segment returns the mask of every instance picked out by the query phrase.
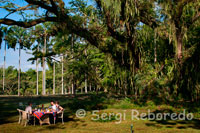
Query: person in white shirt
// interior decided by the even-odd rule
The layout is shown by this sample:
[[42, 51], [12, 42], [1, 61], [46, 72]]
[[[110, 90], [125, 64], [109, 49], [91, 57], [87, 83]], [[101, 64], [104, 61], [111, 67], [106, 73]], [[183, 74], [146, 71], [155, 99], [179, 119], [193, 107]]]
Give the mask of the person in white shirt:
[[51, 101], [51, 107], [55, 112], [56, 110], [56, 106], [54, 102], [55, 101]]
[[32, 115], [32, 104], [33, 103], [29, 102], [27, 108], [26, 106], [25, 112], [28, 113], [28, 119], [30, 119]]
[[30, 102], [29, 101], [28, 105], [25, 110], [29, 115], [32, 115], [32, 103]]

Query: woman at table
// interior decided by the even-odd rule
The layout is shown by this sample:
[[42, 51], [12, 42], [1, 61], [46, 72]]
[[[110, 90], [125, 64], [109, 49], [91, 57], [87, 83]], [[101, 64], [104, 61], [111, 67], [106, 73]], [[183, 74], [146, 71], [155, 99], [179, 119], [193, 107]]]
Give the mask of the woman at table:
[[60, 106], [58, 101], [55, 102], [56, 108], [56, 110], [57, 114], [61, 113], [63, 111], [63, 107]]

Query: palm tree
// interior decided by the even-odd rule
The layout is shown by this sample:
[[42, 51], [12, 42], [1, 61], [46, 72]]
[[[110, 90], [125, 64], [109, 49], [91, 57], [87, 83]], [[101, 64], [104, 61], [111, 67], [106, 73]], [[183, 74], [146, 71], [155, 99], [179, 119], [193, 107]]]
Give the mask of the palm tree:
[[[89, 92], [87, 90], [87, 75], [85, 71], [85, 93]], [[87, 50], [85, 50], [86, 61], [87, 61]], [[88, 62], [86, 62], [86, 63], [87, 63]]]
[[6, 60], [6, 38], [5, 40], [5, 44], [4, 55], [4, 59], [3, 72], [3, 92], [5, 89], [5, 74]]
[[42, 47], [41, 42], [43, 41], [42, 37], [41, 39], [42, 33], [41, 33], [43, 30], [42, 26], [38, 25], [40, 26], [37, 26], [33, 29], [31, 31], [32, 36], [33, 34], [34, 42], [36, 42], [36, 44], [32, 49], [33, 52], [31, 54], [35, 56], [33, 58], [29, 58], [28, 61], [32, 61], [33, 64], [35, 60], [36, 62], [36, 95], [39, 95], [39, 63], [42, 63], [42, 59], [40, 59], [44, 57], [43, 56], [41, 52]]
[[[37, 43], [37, 45], [36, 46], [32, 48], [33, 53], [31, 53], [35, 56], [33, 58], [29, 58], [28, 61], [32, 61], [33, 64], [35, 60], [36, 62], [36, 68], [37, 78], [36, 85], [37, 83], [36, 88], [36, 93], [38, 96], [39, 92], [39, 87], [38, 83], [39, 77], [38, 68], [39, 62], [41, 62], [42, 68], [43, 69], [42, 72], [42, 95], [46, 95], [46, 59], [45, 55], [46, 57], [47, 42], [49, 38], [49, 36], [47, 32], [48, 27], [47, 26], [49, 25], [39, 25], [34, 28], [36, 29], [32, 29], [31, 34], [32, 34], [34, 39]], [[42, 49], [42, 52], [40, 52], [40, 49]], [[38, 60], [41, 59], [40, 61]]]
[[4, 43], [5, 41], [4, 50], [4, 59], [3, 72], [3, 92], [5, 89], [5, 75], [6, 61], [6, 49], [8, 45], [7, 41], [8, 39], [8, 35], [7, 37], [8, 31], [7, 27], [2, 27], [1, 30], [1, 37], [3, 38], [4, 36]]
[[21, 81], [20, 83], [21, 69], [21, 49], [25, 48], [29, 48], [31, 45], [31, 41], [28, 39], [30, 38], [28, 34], [27, 30], [26, 30], [23, 28], [18, 27], [14, 26], [12, 27], [8, 30], [7, 39], [9, 41], [7, 41], [10, 47], [14, 49], [15, 49], [16, 45], [19, 44], [19, 61], [18, 76], [18, 96], [20, 96], [20, 87]]
[[54, 59], [53, 66], [53, 95], [55, 95], [55, 61]]
[[[71, 37], [65, 34], [66, 35], [60, 34], [54, 38], [53, 41], [54, 42], [53, 51], [60, 56], [61, 70], [61, 94], [64, 94], [64, 89], [65, 91], [64, 86], [64, 63], [66, 60], [67, 59], [63, 57], [67, 57], [66, 56], [69, 51], [69, 47], [68, 47], [71, 43]], [[60, 35], [62, 36], [59, 36]], [[65, 92], [66, 94], [66, 91]]]
[[64, 84], [63, 80], [64, 70], [64, 55], [61, 55], [61, 59], [62, 69], [62, 92], [60, 93], [64, 94]]
[[[72, 60], [74, 58], [73, 54], [74, 52], [74, 48], [73, 50], [74, 44], [74, 35], [72, 33], [71, 41], [72, 39], [71, 43], [72, 53]], [[74, 94], [75, 92], [74, 83], [74, 79], [73, 78], [74, 76], [72, 72], [72, 84], [71, 93]]]
[[[7, 28], [5, 27], [1, 27], [1, 38], [3, 38], [4, 37], [5, 44], [4, 47], [5, 45], [4, 50], [4, 59], [3, 72], [3, 92], [5, 89], [5, 74], [6, 60], [6, 40], [5, 35], [6, 37], [7, 32]], [[2, 39], [1, 40], [2, 42]]]
[[[39, 79], [38, 66], [39, 61], [37, 57], [36, 62], [36, 71], [37, 75], [37, 79], [36, 83], [37, 81], [36, 86], [36, 95], [40, 94], [39, 93], [39, 87], [38, 83]], [[37, 52], [39, 52], [39, 45], [37, 45]]]
[[[1, 48], [2, 41], [3, 39], [3, 35], [4, 35], [2, 30], [3, 30], [1, 26], [0, 28], [0, 50]], [[4, 89], [4, 81], [3, 83], [3, 91]]]
[[[42, 59], [43, 65], [43, 78], [42, 82], [43, 80], [42, 85], [42, 94], [45, 95], [46, 95], [46, 59], [44, 55]], [[46, 30], [45, 31], [43, 37], [44, 35], [44, 42], [43, 53], [45, 56], [46, 52], [46, 40], [47, 42], [46, 37], [47, 37]]]

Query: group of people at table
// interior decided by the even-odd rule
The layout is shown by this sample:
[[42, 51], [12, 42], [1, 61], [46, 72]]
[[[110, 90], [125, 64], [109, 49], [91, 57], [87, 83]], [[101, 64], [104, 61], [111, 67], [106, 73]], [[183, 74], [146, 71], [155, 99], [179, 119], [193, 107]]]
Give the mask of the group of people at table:
[[56, 119], [56, 115], [59, 115], [64, 110], [63, 107], [60, 106], [58, 101], [51, 101], [51, 106], [47, 108], [44, 108], [44, 105], [42, 105], [42, 108], [38, 108], [40, 107], [33, 109], [32, 106], [33, 104], [30, 102], [29, 102], [27, 107], [25, 108], [25, 112], [27, 113], [29, 118], [34, 117], [38, 118], [40, 120], [41, 117], [46, 114], [53, 114], [54, 118], [54, 120]]

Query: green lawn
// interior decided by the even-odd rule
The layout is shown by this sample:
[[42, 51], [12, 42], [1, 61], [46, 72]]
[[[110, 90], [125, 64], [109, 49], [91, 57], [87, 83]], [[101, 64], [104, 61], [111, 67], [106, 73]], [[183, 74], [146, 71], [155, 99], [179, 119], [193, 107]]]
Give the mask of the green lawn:
[[[150, 104], [146, 106], [142, 107], [138, 106], [134, 106], [131, 102], [127, 102], [122, 100], [116, 100], [116, 98], [109, 98], [104, 95], [95, 96], [97, 95], [78, 95], [75, 97], [65, 95], [67, 96], [61, 96], [29, 97], [4, 96], [0, 97], [0, 106], [1, 104], [0, 113], [0, 133], [17, 132], [69, 132], [80, 133], [78, 132], [85, 133], [91, 132], [102, 133], [102, 132], [125, 133], [130, 132], [131, 126], [133, 123], [133, 128], [135, 133], [139, 132], [150, 133], [160, 132], [166, 133], [166, 132], [170, 133], [179, 132], [181, 133], [186, 132], [190, 133], [193, 132], [200, 132], [200, 120], [197, 118], [190, 121], [173, 121], [172, 120], [162, 121], [135, 120], [131, 120], [131, 115], [132, 109], [137, 109], [140, 113], [147, 112], [148, 107], [149, 108], [155, 111], [159, 108], [161, 110], [167, 109], [171, 111], [179, 110], [171, 107], [165, 106], [166, 105], [157, 106]], [[18, 113], [16, 109], [19, 108], [19, 102], [26, 104], [29, 100], [36, 104], [43, 104], [48, 107], [51, 100], [58, 100], [65, 109], [64, 119], [65, 123], [63, 126], [60, 121], [55, 125], [41, 125], [43, 126], [35, 125], [37, 126], [29, 125], [25, 127], [17, 123], [18, 119]], [[121, 123], [117, 124], [118, 120], [108, 121], [93, 121], [94, 115], [91, 114], [93, 110], [97, 110], [95, 109], [102, 110], [97, 114], [107, 113], [107, 114], [111, 113], [115, 113], [115, 114], [119, 113], [126, 114], [125, 117], [126, 119], [121, 121]], [[77, 109], [83, 109], [87, 110], [87, 114], [85, 118], [77, 118], [75, 114]]]

